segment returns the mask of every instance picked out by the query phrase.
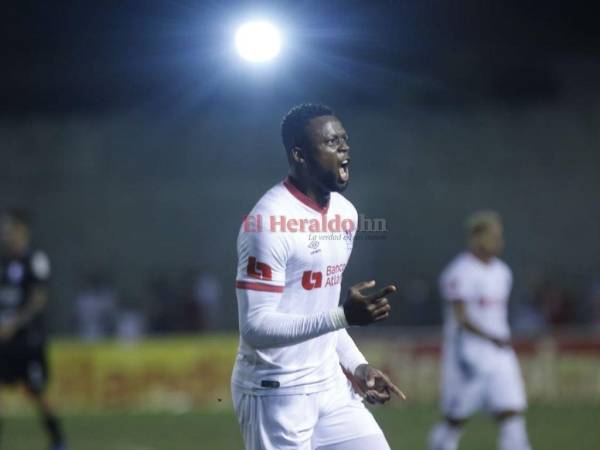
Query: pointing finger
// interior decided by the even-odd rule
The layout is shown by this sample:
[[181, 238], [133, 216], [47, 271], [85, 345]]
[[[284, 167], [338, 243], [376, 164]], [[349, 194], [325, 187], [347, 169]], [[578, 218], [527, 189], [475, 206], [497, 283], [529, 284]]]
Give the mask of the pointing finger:
[[367, 301], [372, 302], [384, 297], [387, 295], [392, 293], [396, 291], [396, 287], [393, 285], [389, 285], [375, 293], [367, 296]]
[[351, 289], [358, 291], [364, 290], [365, 289], [374, 287], [376, 283], [375, 283], [374, 279], [370, 281], [366, 281], [360, 282], [352, 286]]
[[403, 400], [406, 400], [406, 396], [385, 374], [381, 373], [382, 378], [383, 378], [386, 383], [387, 387], [395, 394], [400, 398]]

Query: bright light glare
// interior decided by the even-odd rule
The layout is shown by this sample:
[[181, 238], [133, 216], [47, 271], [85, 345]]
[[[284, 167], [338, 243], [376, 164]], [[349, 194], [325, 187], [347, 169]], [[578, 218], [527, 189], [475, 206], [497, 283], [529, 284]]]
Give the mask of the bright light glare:
[[263, 21], [257, 22], [250, 22], [241, 26], [236, 33], [235, 38], [236, 47], [241, 57], [250, 62], [264, 62], [272, 59], [279, 54], [281, 47], [281, 39], [279, 31], [270, 23]]

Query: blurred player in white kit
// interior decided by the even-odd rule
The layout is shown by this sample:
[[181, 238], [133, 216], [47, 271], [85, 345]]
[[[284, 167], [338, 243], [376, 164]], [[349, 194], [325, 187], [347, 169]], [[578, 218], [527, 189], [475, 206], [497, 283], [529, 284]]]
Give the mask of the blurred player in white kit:
[[445, 418], [433, 428], [429, 438], [430, 450], [457, 450], [461, 434], [461, 428], [470, 416], [481, 410], [488, 412], [497, 420], [499, 426], [498, 445], [499, 450], [531, 450], [523, 414], [527, 406], [524, 386], [516, 354], [510, 344], [510, 332], [507, 315], [509, 296], [512, 284], [512, 274], [508, 266], [498, 258], [504, 247], [502, 220], [494, 211], [479, 211], [468, 217], [466, 226], [468, 249], [456, 257], [444, 270], [440, 279], [440, 288], [443, 299], [447, 302], [444, 329], [444, 344], [442, 364], [442, 412]]
[[352, 249], [357, 223], [357, 211], [340, 193], [348, 185], [350, 156], [346, 131], [330, 109], [322, 105], [306, 104], [293, 108], [282, 121], [282, 137], [290, 168], [287, 178], [267, 191], [244, 220], [238, 238], [237, 292], [240, 343], [232, 378], [233, 399], [246, 450], [389, 450], [389, 446], [380, 428], [362, 402], [361, 394], [371, 403], [385, 403], [392, 394], [404, 396], [384, 374], [369, 365], [346, 331], [350, 325], [365, 325], [388, 318], [390, 306], [386, 297], [396, 290], [392, 285], [370, 294], [363, 291], [375, 286], [375, 281], [362, 282], [350, 288], [343, 306], [339, 306], [342, 275]]

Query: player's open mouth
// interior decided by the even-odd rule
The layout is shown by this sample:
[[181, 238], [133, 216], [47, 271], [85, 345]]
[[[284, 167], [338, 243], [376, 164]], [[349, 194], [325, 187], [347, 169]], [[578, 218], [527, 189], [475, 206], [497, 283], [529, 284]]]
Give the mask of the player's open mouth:
[[340, 179], [344, 182], [347, 182], [349, 178], [349, 165], [350, 161], [351, 160], [347, 159], [343, 161], [342, 162], [339, 169], [339, 175]]

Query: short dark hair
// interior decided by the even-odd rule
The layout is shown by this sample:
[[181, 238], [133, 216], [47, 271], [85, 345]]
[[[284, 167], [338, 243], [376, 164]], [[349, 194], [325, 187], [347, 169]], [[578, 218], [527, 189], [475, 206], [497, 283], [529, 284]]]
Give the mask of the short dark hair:
[[7, 218], [11, 221], [29, 228], [31, 221], [28, 213], [24, 209], [15, 207], [11, 207], [4, 210], [2, 215]]
[[289, 155], [290, 150], [296, 146], [300, 145], [304, 142], [305, 132], [305, 128], [309, 121], [314, 118], [324, 116], [335, 115], [332, 109], [322, 104], [306, 103], [293, 107], [284, 117], [281, 126], [281, 132], [284, 148]]

